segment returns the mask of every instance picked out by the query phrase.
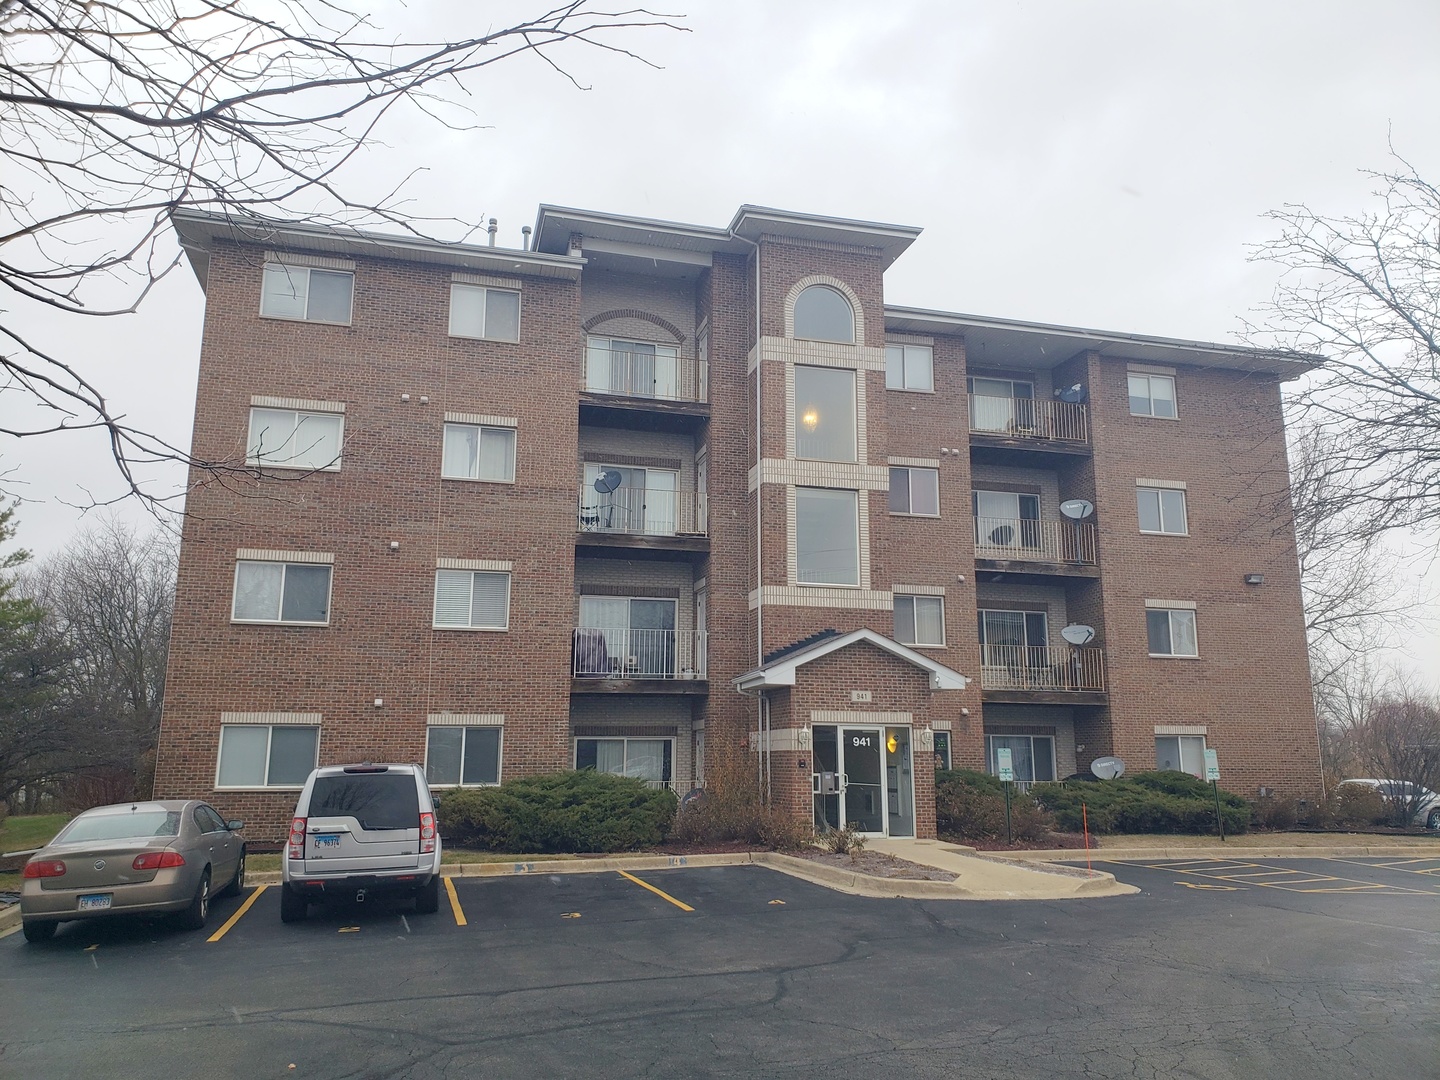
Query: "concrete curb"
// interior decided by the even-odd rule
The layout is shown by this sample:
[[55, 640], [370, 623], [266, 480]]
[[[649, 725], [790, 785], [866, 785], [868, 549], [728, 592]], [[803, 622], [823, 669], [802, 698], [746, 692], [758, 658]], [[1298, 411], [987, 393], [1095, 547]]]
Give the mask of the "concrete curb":
[[[1223, 844], [1202, 848], [1128, 848], [1114, 849], [1092, 848], [1088, 855], [1090, 861], [1134, 861], [1150, 859], [1193, 860], [1279, 858], [1284, 859], [1370, 857], [1391, 855], [1440, 857], [1440, 843], [1423, 842], [1411, 845], [1340, 845], [1325, 847], [1251, 847]], [[1080, 862], [1088, 858], [1084, 849], [1053, 849], [996, 853], [1004, 858], [1017, 861], [1064, 862]]]
[[0, 906], [0, 935], [4, 935], [20, 926], [21, 916], [19, 903]]

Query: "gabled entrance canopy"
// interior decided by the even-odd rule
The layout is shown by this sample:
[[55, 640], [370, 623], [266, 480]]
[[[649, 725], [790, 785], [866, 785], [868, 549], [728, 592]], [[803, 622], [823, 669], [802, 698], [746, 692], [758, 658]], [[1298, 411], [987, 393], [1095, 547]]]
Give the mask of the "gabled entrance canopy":
[[860, 642], [866, 642], [925, 671], [932, 690], [963, 690], [970, 680], [959, 673], [906, 646], [869, 629], [859, 629], [848, 633], [827, 637], [816, 643], [786, 654], [734, 680], [735, 687], [740, 693], [753, 694], [766, 690], [796, 686], [798, 668], [812, 661]]

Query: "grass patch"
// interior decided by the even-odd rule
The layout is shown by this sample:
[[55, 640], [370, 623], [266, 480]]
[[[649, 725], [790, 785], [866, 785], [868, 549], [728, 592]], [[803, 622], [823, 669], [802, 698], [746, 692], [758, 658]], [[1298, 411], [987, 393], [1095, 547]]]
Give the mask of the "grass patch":
[[0, 822], [0, 852], [23, 850], [40, 847], [49, 842], [70, 819], [72, 815], [59, 813], [42, 815], [10, 816]]
[[0, 873], [0, 892], [8, 892], [17, 893], [20, 891], [22, 878], [20, 873], [16, 872], [12, 873]]

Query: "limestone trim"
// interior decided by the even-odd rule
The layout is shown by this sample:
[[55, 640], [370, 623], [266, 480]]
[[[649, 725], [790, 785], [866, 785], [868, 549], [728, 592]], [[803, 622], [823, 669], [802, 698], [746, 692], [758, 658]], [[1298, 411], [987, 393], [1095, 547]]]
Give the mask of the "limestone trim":
[[939, 469], [941, 462], [937, 459], [931, 459], [907, 457], [889, 456], [886, 463], [891, 466], [902, 466]]
[[261, 395], [252, 395], [250, 403], [252, 407], [284, 409], [344, 414], [346, 410], [346, 402]]
[[[889, 466], [805, 460], [766, 458], [762, 460], [758, 477], [759, 483], [793, 485], [867, 491], [889, 491]], [[749, 472], [749, 491], [753, 493], [757, 486], [757, 470], [752, 466]]]
[[457, 272], [451, 272], [451, 283], [458, 284], [493, 287], [516, 291], [521, 291], [522, 283], [519, 279], [494, 275]]
[[510, 572], [513, 568], [512, 562], [507, 560], [489, 560], [442, 558], [436, 558], [436, 569], [463, 570]]
[[1145, 598], [1145, 605], [1146, 609], [1166, 609], [1197, 610], [1197, 603], [1193, 601], [1183, 600]]
[[926, 585], [892, 584], [891, 589], [892, 593], [900, 595], [945, 596], [946, 591], [944, 586]]
[[1137, 487], [1177, 490], [1187, 490], [1187, 482], [1149, 478], [1137, 478], [1135, 482]]
[[504, 726], [505, 714], [485, 713], [481, 714], [465, 713], [433, 713], [427, 715], [427, 726]]
[[1207, 725], [1154, 725], [1154, 734], [1158, 736], [1205, 736], [1208, 732]]
[[1176, 367], [1136, 362], [1128, 362], [1125, 369], [1129, 372], [1165, 375], [1174, 377], [1177, 371]]
[[914, 722], [912, 713], [903, 711], [812, 710], [809, 715], [811, 724], [840, 725], [908, 726]]
[[302, 253], [267, 250], [265, 256], [265, 263], [353, 272], [357, 268], [354, 259], [332, 256], [326, 256]]
[[639, 309], [613, 309], [593, 316], [582, 324], [582, 329], [587, 335], [606, 322], [624, 319], [631, 319], [646, 322], [663, 330], [673, 338], [672, 344], [683, 345], [686, 341], [686, 336], [679, 327], [658, 315]]
[[487, 414], [476, 414], [446, 411], [444, 415], [444, 422], [451, 423], [514, 428], [518, 428], [518, 418]]
[[749, 609], [754, 610], [762, 600], [765, 606], [819, 607], [858, 610], [893, 610], [893, 596], [890, 592], [864, 589], [818, 586], [766, 586], [759, 590], [751, 590], [748, 599]]
[[237, 549], [235, 557], [237, 561], [259, 561], [334, 565], [334, 553], [296, 551], [275, 549], [243, 549]]
[[220, 712], [220, 723], [224, 725], [239, 724], [258, 725], [285, 725], [320, 726], [323, 714], [316, 712], [260, 712]]

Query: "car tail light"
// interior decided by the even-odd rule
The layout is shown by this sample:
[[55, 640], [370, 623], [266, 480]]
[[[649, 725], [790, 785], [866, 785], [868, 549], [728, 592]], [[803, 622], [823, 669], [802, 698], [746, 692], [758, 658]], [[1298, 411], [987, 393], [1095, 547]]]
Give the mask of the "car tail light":
[[304, 856], [304, 850], [306, 826], [306, 818], [296, 816], [292, 820], [288, 840], [288, 858], [292, 860], [302, 860]]
[[136, 870], [154, 870], [177, 867], [185, 865], [185, 860], [181, 853], [170, 850], [143, 853], [137, 856], [132, 863], [132, 868]]
[[420, 827], [421, 853], [433, 853], [436, 848], [436, 834], [435, 817], [433, 813], [424, 812], [420, 813]]
[[24, 868], [22, 876], [26, 879], [38, 879], [64, 876], [66, 872], [66, 864], [60, 860], [41, 860], [27, 863]]

